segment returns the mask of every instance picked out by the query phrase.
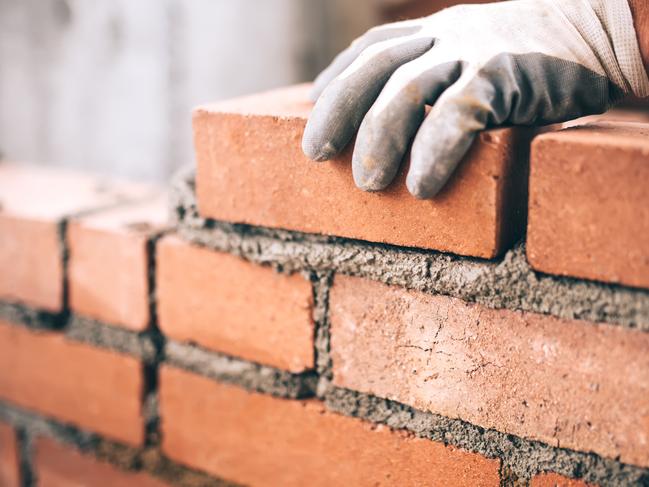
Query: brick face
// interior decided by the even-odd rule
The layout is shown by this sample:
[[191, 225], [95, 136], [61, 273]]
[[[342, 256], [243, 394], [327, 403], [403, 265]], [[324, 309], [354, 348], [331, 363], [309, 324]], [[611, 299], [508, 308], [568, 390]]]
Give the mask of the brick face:
[[302, 154], [300, 140], [311, 105], [306, 102], [307, 85], [286, 89], [200, 108], [194, 114], [194, 131], [197, 156], [197, 196], [200, 214], [216, 219], [313, 233], [328, 234], [407, 246], [428, 248], [481, 257], [494, 257], [520, 236], [524, 224], [528, 133], [509, 130], [498, 130], [483, 134], [444, 191], [432, 201], [417, 200], [406, 191], [404, 170], [388, 191], [368, 194], [356, 188], [351, 177], [350, 149], [336, 161], [315, 164]]
[[71, 310], [78, 314], [137, 331], [145, 330], [149, 322], [148, 247], [149, 239], [163, 228], [166, 220], [166, 202], [162, 196], [149, 201], [124, 206], [71, 221], [68, 227], [69, 257], [69, 286]]
[[376, 485], [453, 485], [482, 486], [499, 484], [499, 462], [434, 442], [409, 436], [404, 433], [326, 412], [320, 403], [313, 401], [290, 401], [248, 392], [233, 386], [222, 384], [176, 369], [164, 367], [161, 372], [160, 394], [163, 423], [163, 450], [170, 458], [221, 477], [247, 485], [312, 486], [349, 485], [365, 486]]
[[38, 486], [43, 487], [114, 487], [121, 486], [154, 487], [165, 487], [167, 484], [145, 473], [129, 472], [121, 470], [110, 464], [99, 461], [91, 456], [80, 453], [70, 447], [64, 446], [50, 439], [40, 437], [35, 444], [34, 463], [38, 477]]
[[147, 193], [149, 188], [142, 186], [122, 185], [101, 181], [95, 178], [58, 169], [0, 163], [0, 270], [0, 299], [18, 302], [53, 312], [60, 311], [63, 306], [63, 282], [62, 247], [59, 242], [58, 225], [66, 216], [114, 204], [119, 201], [135, 198]]
[[4, 423], [0, 423], [0, 487], [19, 487], [20, 483], [19, 464], [18, 455], [17, 440], [15, 432], [12, 427]]
[[649, 194], [644, 183], [649, 180], [649, 124], [601, 123], [540, 136], [534, 141], [532, 152], [527, 253], [531, 266], [542, 272], [564, 275], [649, 288]]
[[140, 413], [142, 389], [141, 365], [136, 359], [86, 345], [69, 341], [59, 334], [47, 332], [35, 332], [0, 321], [0, 398], [20, 406], [86, 429], [103, 434], [110, 438], [134, 445], [142, 443], [144, 426]]
[[594, 452], [632, 464], [649, 466], [649, 374], [649, 334], [615, 326], [563, 320], [548, 316], [502, 310], [494, 310], [447, 297], [426, 295], [366, 280], [338, 275], [330, 295], [333, 373], [336, 385], [400, 401], [420, 409], [563, 447]]
[[55, 312], [61, 310], [63, 305], [63, 277], [62, 250], [59, 240], [57, 223], [49, 221], [37, 221], [0, 214], [0, 282], [0, 298], [7, 301], [24, 303], [42, 309]]
[[577, 479], [570, 479], [554, 473], [546, 473], [535, 476], [530, 483], [530, 487], [597, 487], [593, 484], [588, 484], [581, 480]]
[[313, 367], [314, 357], [312, 310], [312, 291], [310, 282], [300, 275], [282, 275], [267, 267], [258, 266], [231, 255], [188, 244], [173, 235], [159, 241], [157, 257], [158, 312], [160, 327], [169, 337], [181, 341], [191, 341], [208, 348], [241, 358], [297, 372]]

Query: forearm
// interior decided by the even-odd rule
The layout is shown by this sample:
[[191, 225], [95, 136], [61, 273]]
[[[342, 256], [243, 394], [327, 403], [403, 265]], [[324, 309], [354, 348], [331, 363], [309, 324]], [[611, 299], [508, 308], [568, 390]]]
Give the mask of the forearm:
[[629, 1], [634, 19], [635, 26], [641, 51], [646, 69], [649, 73], [649, 0], [629, 0]]

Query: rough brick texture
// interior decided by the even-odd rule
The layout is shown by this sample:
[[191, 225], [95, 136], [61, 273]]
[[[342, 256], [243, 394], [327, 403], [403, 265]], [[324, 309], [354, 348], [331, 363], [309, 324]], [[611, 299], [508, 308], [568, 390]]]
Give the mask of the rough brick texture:
[[91, 456], [82, 454], [68, 446], [64, 446], [48, 438], [40, 438], [35, 442], [34, 455], [34, 465], [38, 478], [38, 486], [43, 487], [68, 487], [72, 486], [85, 487], [109, 487], [126, 486], [149, 487], [165, 487], [167, 484], [145, 473], [127, 472], [107, 463], [99, 461]]
[[101, 212], [71, 221], [68, 227], [70, 309], [78, 314], [138, 331], [145, 329], [150, 320], [148, 275], [149, 257], [148, 243], [152, 236], [161, 231], [166, 221], [167, 212], [165, 198], [161, 196], [152, 200]]
[[533, 144], [531, 170], [527, 254], [532, 267], [543, 272], [599, 280], [649, 288], [649, 195], [645, 184], [649, 179], [649, 124], [600, 124], [575, 128], [538, 137]]
[[573, 449], [591, 451], [630, 463], [649, 467], [649, 334], [614, 326], [563, 320], [548, 316], [487, 308], [444, 296], [432, 296], [357, 278], [337, 276], [330, 297], [333, 372], [336, 385], [392, 399], [453, 418], [459, 418], [475, 424]]
[[110, 438], [132, 444], [141, 444], [143, 437], [144, 425], [140, 414], [142, 389], [141, 365], [136, 359], [86, 345], [69, 341], [62, 335], [49, 332], [36, 332], [0, 321], [0, 399], [70, 423], [79, 427], [104, 434]]
[[59, 224], [64, 217], [91, 209], [108, 206], [144, 193], [148, 188], [132, 186], [118, 186], [76, 173], [69, 173], [61, 170], [0, 163], [0, 270], [0, 299], [20, 302], [49, 311], [60, 311], [63, 305], [63, 279], [62, 248], [59, 237]]
[[16, 434], [12, 427], [6, 424], [0, 422], [0, 487], [19, 487], [20, 483], [19, 466], [17, 442]]
[[219, 476], [248, 485], [309, 486], [352, 485], [358, 486], [391, 485], [457, 485], [478, 486], [499, 484], [499, 462], [437, 443], [350, 418], [326, 412], [319, 402], [285, 400], [245, 391], [234, 386], [216, 383], [180, 370], [164, 367], [161, 372], [160, 394], [162, 415], [166, 418], [163, 424], [163, 449], [169, 457]]
[[168, 336], [180, 341], [190, 341], [211, 349], [256, 362], [296, 372], [314, 367], [312, 306], [312, 291], [310, 282], [298, 273], [290, 276], [276, 273], [272, 268], [258, 266], [231, 255], [188, 244], [173, 235], [159, 241], [157, 255], [158, 311], [160, 327]]
[[197, 158], [197, 193], [199, 210], [203, 216], [221, 220], [402, 245], [434, 249], [481, 257], [494, 257], [519, 237], [524, 226], [528, 132], [501, 130], [484, 133], [443, 192], [433, 200], [417, 200], [408, 193], [404, 182], [405, 170], [388, 190], [378, 193], [367, 193], [355, 188], [351, 174], [350, 149], [336, 161], [321, 163], [311, 162], [302, 154], [300, 140], [311, 105], [305, 101], [308, 85], [291, 88], [200, 108], [194, 114], [194, 129]]
[[530, 483], [530, 487], [597, 487], [593, 484], [589, 484], [577, 479], [570, 479], [554, 473], [545, 473], [535, 476]]

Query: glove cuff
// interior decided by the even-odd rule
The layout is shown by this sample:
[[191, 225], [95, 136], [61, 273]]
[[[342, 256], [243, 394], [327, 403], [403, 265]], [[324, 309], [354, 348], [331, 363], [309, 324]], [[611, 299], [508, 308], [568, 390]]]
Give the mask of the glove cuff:
[[570, 1], [560, 0], [555, 2], [579, 32], [586, 42], [590, 45], [610, 79], [627, 93], [631, 92], [638, 97], [649, 97], [649, 78], [645, 69], [634, 24], [631, 10], [627, 0], [584, 0]]

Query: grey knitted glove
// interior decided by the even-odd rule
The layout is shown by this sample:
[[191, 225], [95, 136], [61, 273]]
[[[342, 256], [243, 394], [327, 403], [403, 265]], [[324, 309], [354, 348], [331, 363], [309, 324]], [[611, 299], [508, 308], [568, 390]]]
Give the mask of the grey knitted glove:
[[[477, 133], [485, 128], [506, 125], [532, 125], [558, 122], [605, 111], [625, 94], [632, 93], [641, 97], [649, 95], [649, 80], [643, 66], [628, 0], [513, 0], [494, 4], [457, 6], [421, 19], [380, 26], [369, 31], [338, 56], [315, 81], [313, 95], [317, 102], [306, 127], [303, 139], [303, 151], [314, 161], [328, 160], [341, 151], [358, 131], [353, 157], [353, 176], [358, 187], [370, 191], [382, 190], [393, 180], [408, 149], [412, 143], [411, 163], [406, 182], [410, 192], [420, 198], [430, 198], [439, 192], [471, 145]], [[430, 113], [426, 114], [425, 105], [433, 105]]]

